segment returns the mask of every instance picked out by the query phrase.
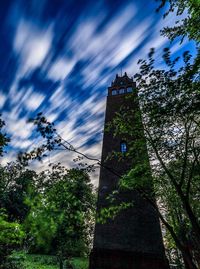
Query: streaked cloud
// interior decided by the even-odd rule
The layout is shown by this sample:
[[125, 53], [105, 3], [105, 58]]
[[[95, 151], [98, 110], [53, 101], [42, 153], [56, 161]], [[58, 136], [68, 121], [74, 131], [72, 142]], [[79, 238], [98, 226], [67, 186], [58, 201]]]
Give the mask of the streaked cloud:
[[55, 61], [55, 63], [53, 63], [49, 71], [48, 76], [53, 79], [56, 80], [61, 80], [65, 79], [67, 75], [71, 72], [75, 64], [75, 61], [70, 59], [68, 59], [64, 57], [61, 58]]
[[22, 19], [22, 20], [19, 21], [16, 31], [14, 43], [14, 49], [16, 53], [20, 56], [20, 59], [23, 64], [21, 65], [21, 69], [25, 72], [29, 70], [29, 68], [33, 69], [34, 68], [41, 65], [46, 56], [50, 49], [52, 41], [52, 36], [51, 29], [45, 29], [45, 31], [37, 28], [36, 26], [28, 21]]
[[6, 100], [6, 95], [0, 92], [0, 108], [3, 108], [4, 105]]
[[45, 98], [45, 96], [41, 94], [37, 93], [32, 93], [27, 99], [25, 103], [25, 105], [27, 108], [28, 109], [34, 111], [39, 108]]
[[[6, 10], [5, 18], [1, 23], [0, 34], [3, 41], [0, 45], [1, 55], [0, 78], [0, 109], [6, 124], [6, 130], [11, 139], [9, 151], [2, 160], [3, 163], [15, 158], [18, 150], [30, 150], [33, 146], [42, 143], [31, 124], [27, 124], [27, 120], [42, 111], [50, 121], [54, 121], [58, 132], [76, 148], [88, 155], [100, 158], [107, 88], [117, 73], [127, 71], [129, 76], [133, 76], [138, 70], [137, 62], [139, 58], [146, 58], [150, 47], [156, 47], [156, 54], [159, 59], [158, 65], [162, 65], [161, 51], [166, 46], [171, 46], [174, 56], [179, 52], [179, 46], [177, 42], [170, 44], [165, 37], [160, 36], [160, 29], [167, 24], [174, 23], [176, 17], [172, 16], [164, 22], [161, 14], [155, 14], [156, 5], [154, 2], [125, 0], [101, 1], [93, 2], [89, 0], [85, 1], [44, 1], [38, 5], [36, 1], [14, 0]], [[41, 163], [35, 162], [31, 163], [34, 168], [41, 169], [47, 167], [49, 163], [59, 161], [69, 167], [74, 166], [73, 158], [75, 158], [75, 153], [59, 151], [49, 153], [48, 157]], [[186, 41], [185, 46], [189, 46], [194, 52], [194, 45]], [[96, 181], [98, 168], [94, 177]]]

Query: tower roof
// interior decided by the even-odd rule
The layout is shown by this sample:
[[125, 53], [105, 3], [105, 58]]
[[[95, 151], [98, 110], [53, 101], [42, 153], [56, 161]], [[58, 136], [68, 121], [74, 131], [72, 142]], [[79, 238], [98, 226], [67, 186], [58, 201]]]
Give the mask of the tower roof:
[[119, 76], [117, 73], [115, 79], [112, 83], [111, 86], [115, 86], [128, 85], [132, 83], [133, 83], [133, 78], [129, 78], [126, 72], [125, 72], [123, 76]]

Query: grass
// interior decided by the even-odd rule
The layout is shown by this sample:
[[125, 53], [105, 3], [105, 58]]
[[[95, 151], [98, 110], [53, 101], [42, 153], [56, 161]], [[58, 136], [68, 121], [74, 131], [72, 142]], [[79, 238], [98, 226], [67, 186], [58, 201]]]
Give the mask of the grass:
[[28, 254], [30, 255], [26, 255], [26, 258], [24, 262], [24, 268], [27, 269], [57, 269], [59, 268], [58, 264], [56, 260], [56, 257], [47, 255], [33, 255]]
[[[16, 252], [11, 256], [13, 257], [15, 261], [21, 261], [23, 265], [21, 268], [26, 269], [59, 269], [59, 265], [55, 256], [45, 255], [30, 254], [26, 254], [22, 252]], [[88, 259], [86, 258], [75, 258], [75, 257], [71, 259], [71, 264], [73, 269], [88, 269]]]
[[88, 264], [88, 259], [86, 258], [73, 258], [72, 257], [71, 262], [73, 269], [88, 269], [89, 263]]

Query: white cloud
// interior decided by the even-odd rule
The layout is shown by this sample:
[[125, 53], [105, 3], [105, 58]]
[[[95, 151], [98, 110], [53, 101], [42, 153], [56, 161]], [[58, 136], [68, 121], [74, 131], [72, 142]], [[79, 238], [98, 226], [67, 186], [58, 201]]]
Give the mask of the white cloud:
[[[82, 149], [82, 147], [89, 139], [93, 138], [98, 134], [100, 130], [103, 130], [103, 117], [97, 118], [98, 115], [105, 111], [105, 98], [103, 98], [97, 102], [96, 99], [96, 95], [93, 95], [85, 101], [80, 105], [78, 102], [73, 104], [68, 112], [68, 120], [60, 122], [57, 126], [57, 130], [62, 137], [66, 140], [73, 144], [76, 149]], [[81, 118], [84, 119], [84, 124], [75, 127], [76, 120]], [[100, 155], [100, 151], [96, 151], [95, 156]], [[92, 147], [89, 147], [89, 151], [90, 149]]]
[[1, 157], [0, 158], [0, 164], [4, 166], [5, 165], [10, 162], [15, 161], [17, 156], [16, 152], [11, 151], [9, 152], [3, 155], [5, 156]]
[[6, 97], [1, 91], [0, 94], [0, 108], [4, 108], [3, 107], [6, 101]]
[[21, 137], [16, 137], [14, 136], [11, 140], [10, 145], [14, 147], [22, 150], [26, 150], [27, 149], [34, 144], [33, 140], [29, 139], [21, 139]]
[[48, 113], [48, 112], [45, 114], [49, 122], [54, 122], [57, 118], [59, 115], [55, 113]]
[[57, 59], [55, 63], [53, 63], [48, 74], [49, 77], [55, 80], [63, 80], [70, 72], [73, 68], [75, 64], [75, 61], [73, 60], [68, 59], [63, 57], [64, 58]]
[[3, 114], [3, 117], [6, 123], [6, 133], [7, 131], [10, 136], [11, 134], [11, 140], [13, 136], [13, 138], [26, 139], [32, 134], [33, 127], [32, 125], [27, 123], [27, 118], [19, 118], [17, 114], [11, 112], [7, 112]]
[[[71, 97], [67, 94], [63, 85], [61, 85], [61, 86], [57, 88], [55, 92], [53, 93], [49, 99], [50, 103], [51, 103], [49, 107], [46, 112], [48, 117], [52, 117], [52, 112], [54, 115], [54, 117], [58, 117], [59, 115], [65, 111], [67, 111], [72, 105], [74, 101], [73, 101]], [[55, 109], [56, 111], [56, 116], [55, 113]], [[54, 118], [53, 122], [55, 120]]]
[[151, 20], [149, 19], [139, 24], [138, 25], [138, 31], [133, 31], [132, 29], [131, 33], [127, 33], [127, 34], [124, 38], [124, 39], [117, 47], [113, 56], [112, 63], [114, 66], [118, 64], [123, 60], [132, 52], [133, 52], [142, 41], [149, 26], [151, 22]]
[[40, 65], [47, 55], [50, 49], [52, 41], [52, 34], [50, 26], [46, 31], [40, 30], [33, 25], [31, 24], [27, 21], [22, 20], [19, 23], [17, 28], [13, 46], [17, 54], [19, 54], [22, 62], [21, 65], [21, 72], [24, 73], [30, 68], [34, 68]]
[[42, 103], [45, 98], [45, 96], [41, 94], [37, 93], [33, 93], [26, 99], [25, 104], [25, 105], [28, 109], [33, 111], [37, 109]]

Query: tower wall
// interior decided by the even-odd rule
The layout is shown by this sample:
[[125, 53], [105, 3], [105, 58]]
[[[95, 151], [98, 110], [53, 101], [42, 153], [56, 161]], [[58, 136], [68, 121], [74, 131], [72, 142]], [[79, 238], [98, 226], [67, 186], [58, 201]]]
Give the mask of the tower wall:
[[[90, 256], [90, 269], [126, 269], [162, 269], [169, 268], [165, 257], [160, 226], [158, 217], [155, 211], [149, 203], [141, 197], [137, 191], [131, 190], [120, 191], [117, 197], [117, 204], [124, 202], [132, 202], [133, 206], [120, 212], [114, 219], [108, 219], [105, 224], [96, 223], [93, 249]], [[107, 168], [101, 167], [100, 172], [99, 186], [97, 208], [97, 212], [111, 204], [107, 198], [108, 195], [118, 188], [119, 176], [124, 174], [132, 168], [135, 160], [124, 157], [119, 162], [118, 158], [106, 159], [112, 151], [120, 152], [120, 144], [123, 140], [121, 136], [114, 137], [112, 129], [108, 132], [104, 132], [102, 152], [102, 162]], [[120, 112], [120, 107], [125, 105], [126, 109], [130, 109], [133, 113], [139, 109], [137, 101], [136, 84], [125, 75], [122, 77], [117, 77], [108, 91], [105, 120], [105, 127], [115, 116], [116, 112]], [[126, 92], [128, 88], [133, 90], [134, 100], [126, 97], [130, 94]], [[125, 89], [125, 93], [112, 95], [113, 90], [119, 92], [120, 89]], [[144, 154], [143, 159], [148, 159], [146, 145], [143, 150]], [[135, 139], [137, 138], [127, 136], [126, 140]]]

